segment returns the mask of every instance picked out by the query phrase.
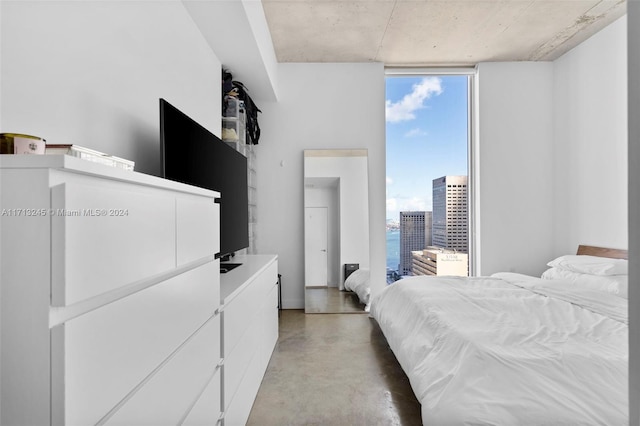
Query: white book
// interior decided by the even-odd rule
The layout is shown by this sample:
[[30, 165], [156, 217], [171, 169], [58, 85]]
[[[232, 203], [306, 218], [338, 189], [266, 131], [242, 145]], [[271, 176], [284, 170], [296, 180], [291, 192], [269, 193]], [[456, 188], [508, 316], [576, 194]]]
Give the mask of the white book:
[[127, 170], [133, 170], [135, 163], [132, 161], [113, 156], [94, 150], [74, 144], [46, 144], [45, 154], [52, 155], [58, 155], [62, 154], [72, 156], [90, 161], [115, 167]]

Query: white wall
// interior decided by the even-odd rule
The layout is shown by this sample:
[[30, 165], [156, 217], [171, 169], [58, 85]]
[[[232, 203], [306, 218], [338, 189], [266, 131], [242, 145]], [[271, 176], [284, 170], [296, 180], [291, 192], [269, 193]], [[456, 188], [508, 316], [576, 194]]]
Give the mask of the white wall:
[[159, 173], [159, 115], [158, 98], [163, 97], [216, 134], [220, 135], [220, 63], [205, 41], [181, 2], [88, 2], [72, 1], [26, 2], [2, 2], [1, 28], [2, 50], [2, 89], [0, 102], [4, 106], [0, 120], [0, 131], [32, 134], [44, 137], [49, 143], [74, 143], [135, 161], [137, 170], [154, 174]]
[[544, 270], [547, 261], [558, 255], [575, 252], [579, 243], [621, 248], [627, 248], [627, 124], [626, 17], [622, 17], [552, 63], [485, 63], [479, 65], [478, 90], [479, 114], [478, 160], [479, 164], [479, 273], [485, 275], [501, 270], [538, 275]]
[[[153, 174], [159, 171], [159, 147], [158, 98], [163, 97], [216, 134], [220, 135], [220, 62], [207, 44], [181, 2], [95, 2], [58, 1], [54, 2], [2, 2], [1, 27], [2, 47], [2, 74], [0, 131], [36, 134], [53, 143], [75, 143], [135, 161], [137, 170]], [[258, 149], [258, 252], [279, 254], [280, 271], [283, 275], [283, 302], [286, 307], [302, 307], [304, 303], [303, 286], [303, 206], [302, 149], [367, 148], [369, 153], [369, 188], [371, 260], [374, 292], [384, 286], [386, 245], [384, 232], [385, 186], [384, 74], [382, 63], [362, 64], [278, 64], [278, 83], [281, 102], [263, 101], [258, 106], [263, 110], [259, 120], [264, 132]], [[29, 22], [29, 31], [25, 31], [24, 22]]]
[[[1, 69], [2, 71], [2, 63], [3, 63], [2, 59], [3, 55], [1, 53], [0, 55], [0, 131], [2, 131], [1, 123], [2, 113], [2, 100], [3, 96], [2, 95], [3, 79]], [[3, 38], [2, 33], [3, 35], [3, 28], [2, 21], [3, 23], [2, 12], [4, 7], [3, 6], [2, 2], [0, 2], [0, 52], [3, 48], [2, 43]]]
[[289, 64], [279, 65], [278, 102], [265, 102], [258, 105], [263, 112], [259, 117], [263, 134], [257, 149], [258, 197], [258, 252], [263, 253], [275, 253], [279, 255], [279, 267], [283, 282], [283, 307], [288, 308], [304, 308], [303, 169], [303, 149], [327, 149], [364, 148], [368, 149], [369, 175], [369, 226], [370, 258], [373, 294], [385, 286], [386, 247], [385, 242], [385, 114], [384, 108], [385, 92], [383, 65], [378, 63], [346, 64]]
[[554, 255], [574, 252], [579, 244], [588, 244], [619, 248], [627, 248], [627, 49], [626, 35], [627, 19], [625, 15], [554, 62], [554, 180], [555, 202]]
[[553, 65], [546, 62], [522, 62], [518, 63], [481, 63], [478, 68], [478, 84], [479, 126], [476, 152], [479, 168], [475, 191], [479, 205], [476, 233], [479, 237], [477, 275], [487, 275], [500, 271], [512, 271], [534, 275], [541, 274], [553, 245], [553, 180], [552, 176], [553, 136], [553, 123], [551, 111], [553, 106]]
[[630, 376], [629, 389], [630, 425], [635, 426], [640, 425], [640, 288], [639, 284], [640, 270], [640, 120], [636, 119], [640, 116], [640, 0], [631, 0], [627, 2], [628, 18], [628, 73], [629, 79], [628, 98], [629, 104], [628, 117], [635, 117], [628, 122], [629, 136], [628, 142], [629, 168], [629, 243], [630, 275], [629, 300], [630, 363], [629, 368]]

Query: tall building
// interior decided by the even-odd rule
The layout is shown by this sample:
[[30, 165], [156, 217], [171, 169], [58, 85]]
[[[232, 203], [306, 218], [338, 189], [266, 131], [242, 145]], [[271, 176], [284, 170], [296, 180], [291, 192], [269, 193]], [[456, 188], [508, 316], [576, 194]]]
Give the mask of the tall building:
[[431, 233], [432, 213], [423, 211], [412, 211], [408, 212], [400, 212], [399, 228], [400, 230], [400, 263], [398, 269], [399, 275], [410, 275], [412, 267], [412, 251], [421, 250], [428, 246], [432, 243]]
[[434, 247], [428, 247], [420, 251], [412, 251], [412, 271], [411, 275], [415, 276], [420, 275], [457, 276], [468, 276], [468, 254], [446, 249]]
[[433, 180], [433, 222], [432, 229], [434, 246], [450, 249], [465, 253], [468, 253], [468, 207], [467, 176], [445, 176]]

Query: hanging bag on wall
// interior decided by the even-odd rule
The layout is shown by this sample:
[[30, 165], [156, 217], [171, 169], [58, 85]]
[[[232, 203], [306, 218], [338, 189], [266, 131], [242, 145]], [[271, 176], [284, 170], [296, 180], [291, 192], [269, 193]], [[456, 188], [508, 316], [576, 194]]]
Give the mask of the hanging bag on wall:
[[246, 144], [258, 144], [260, 136], [260, 129], [258, 121], [258, 115], [261, 111], [252, 100], [248, 93], [248, 91], [242, 82], [233, 80], [232, 74], [227, 70], [222, 70], [222, 76], [223, 112], [225, 109], [224, 100], [224, 96], [227, 95], [236, 97], [244, 103], [246, 116]]

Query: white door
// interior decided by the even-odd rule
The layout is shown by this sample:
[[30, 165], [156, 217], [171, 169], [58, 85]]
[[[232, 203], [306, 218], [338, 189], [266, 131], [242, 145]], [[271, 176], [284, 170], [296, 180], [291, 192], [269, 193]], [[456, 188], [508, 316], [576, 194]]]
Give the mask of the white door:
[[305, 286], [327, 286], [328, 266], [327, 245], [328, 247], [328, 211], [327, 207], [305, 207]]

